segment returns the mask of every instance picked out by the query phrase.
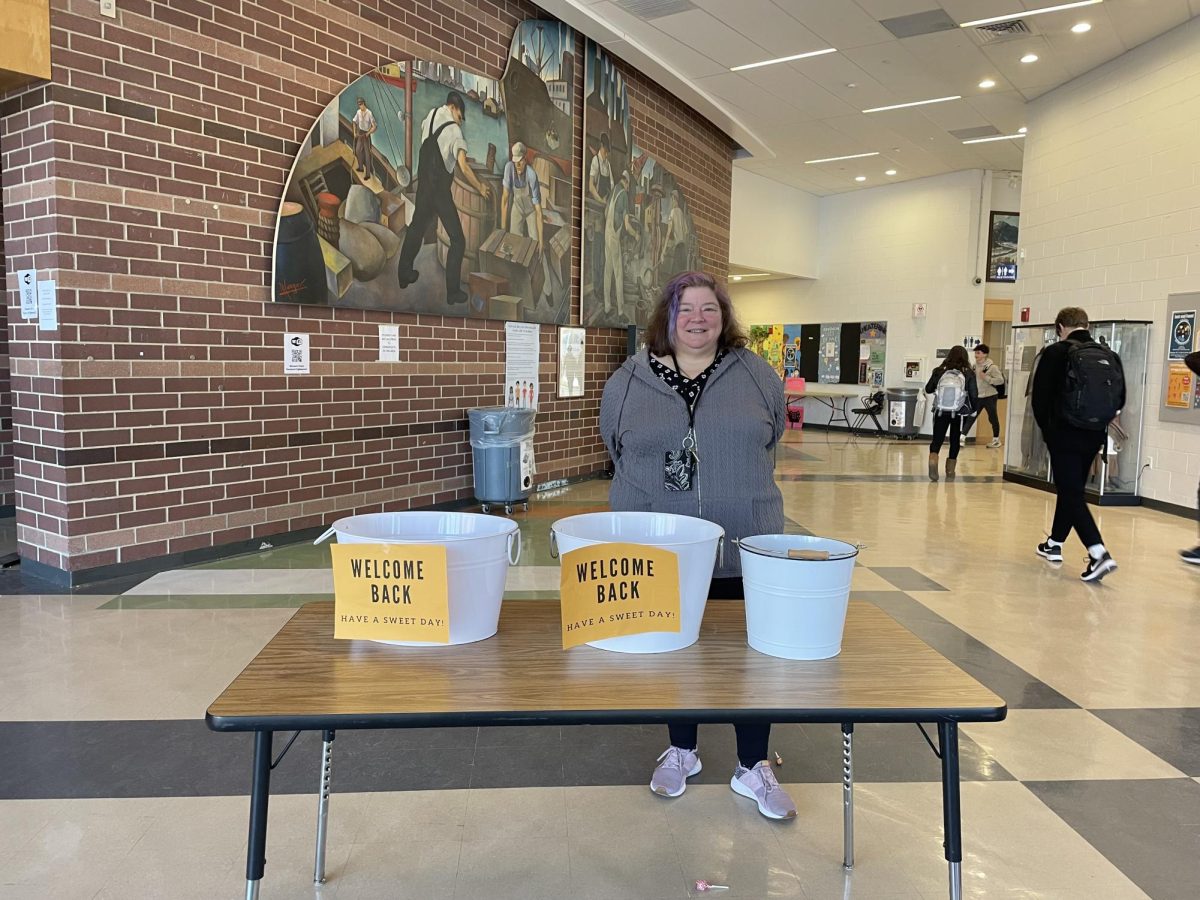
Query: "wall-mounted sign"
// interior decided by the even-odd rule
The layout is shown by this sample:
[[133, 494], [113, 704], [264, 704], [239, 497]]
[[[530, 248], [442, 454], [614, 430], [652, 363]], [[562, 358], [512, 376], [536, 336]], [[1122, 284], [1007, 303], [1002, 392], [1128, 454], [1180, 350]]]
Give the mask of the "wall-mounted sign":
[[680, 632], [679, 564], [677, 555], [667, 550], [638, 544], [606, 543], [581, 548], [562, 554], [560, 583], [563, 649], [591, 641], [648, 632]]
[[449, 613], [446, 548], [441, 545], [379, 544], [335, 544], [331, 547], [335, 595], [334, 638], [430, 642], [445, 644], [449, 642]]

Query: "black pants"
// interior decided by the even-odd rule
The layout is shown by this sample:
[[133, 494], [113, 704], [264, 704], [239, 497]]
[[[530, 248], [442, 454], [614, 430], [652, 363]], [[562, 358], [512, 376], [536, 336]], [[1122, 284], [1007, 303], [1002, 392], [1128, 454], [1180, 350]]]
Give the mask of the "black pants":
[[[755, 722], [734, 725], [738, 758], [741, 765], [750, 768], [767, 758], [771, 724]], [[744, 591], [741, 577], [721, 577], [712, 579], [709, 593], [710, 599], [744, 599]], [[671, 745], [685, 749], [696, 749], [698, 724], [689, 722], [669, 724], [669, 737]]]
[[444, 187], [440, 185], [424, 194], [418, 191], [412, 220], [408, 227], [399, 258], [398, 269], [401, 274], [411, 270], [416, 257], [421, 248], [425, 234], [435, 218], [440, 221], [447, 234], [449, 241], [445, 270], [446, 292], [451, 296], [460, 290], [461, 273], [466, 244], [465, 234], [447, 181]]
[[1102, 537], [1086, 502], [1084, 488], [1092, 465], [1104, 439], [1104, 432], [1097, 432], [1095, 445], [1084, 444], [1049, 445], [1050, 463], [1057, 494], [1055, 510], [1050, 539], [1058, 543], [1065, 542], [1073, 528], [1085, 547], [1102, 543]]
[[962, 417], [956, 414], [937, 412], [934, 416], [932, 426], [932, 439], [930, 445], [930, 454], [939, 454], [943, 445], [948, 429], [950, 437], [949, 459], [957, 459], [960, 450]]
[[983, 408], [972, 417], [970, 425], [964, 430], [968, 433], [985, 411], [991, 425], [994, 437], [998, 439], [1001, 437], [1001, 430], [997, 407], [999, 395], [993, 395], [989, 397], [979, 398], [978, 403]]

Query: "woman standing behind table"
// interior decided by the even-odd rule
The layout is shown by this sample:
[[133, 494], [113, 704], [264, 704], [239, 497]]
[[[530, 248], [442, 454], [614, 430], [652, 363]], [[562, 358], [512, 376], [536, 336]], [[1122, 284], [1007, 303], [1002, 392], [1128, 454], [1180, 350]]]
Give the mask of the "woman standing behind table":
[[[978, 392], [973, 369], [965, 348], [959, 345], [953, 347], [941, 365], [935, 368], [925, 387], [925, 392], [934, 395], [934, 415], [928, 465], [928, 474], [931, 481], [937, 482], [939, 455], [949, 429], [950, 447], [946, 468], [947, 480], [955, 479], [956, 463], [960, 449], [963, 419], [978, 407]], [[953, 410], [945, 407], [957, 404]], [[954, 398], [948, 405], [947, 398]]]
[[[730, 599], [743, 597], [739, 556], [732, 544], [735, 539], [755, 534], [783, 532], [783, 498], [773, 479], [774, 448], [785, 428], [785, 412], [782, 381], [768, 363], [746, 349], [747, 338], [736, 320], [728, 294], [712, 277], [699, 271], [677, 274], [664, 289], [645, 332], [646, 350], [628, 359], [605, 385], [600, 412], [600, 431], [616, 467], [609, 502], [614, 511], [650, 511], [693, 516], [712, 521], [725, 530], [724, 564], [715, 571], [709, 597]], [[760, 813], [775, 820], [796, 817], [795, 805], [778, 784], [767, 758], [770, 723], [736, 724], [738, 763], [730, 783], [733, 791], [756, 801]], [[697, 751], [696, 723], [669, 725], [670, 746], [660, 757], [650, 783], [651, 790], [664, 797], [677, 797], [686, 790], [686, 779], [702, 770]]]

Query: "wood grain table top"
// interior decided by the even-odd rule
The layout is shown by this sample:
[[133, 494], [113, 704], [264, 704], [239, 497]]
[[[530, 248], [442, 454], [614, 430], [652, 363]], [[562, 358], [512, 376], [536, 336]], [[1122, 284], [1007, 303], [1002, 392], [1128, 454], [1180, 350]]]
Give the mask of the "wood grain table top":
[[698, 643], [686, 649], [662, 654], [623, 654], [582, 646], [563, 651], [558, 600], [505, 601], [497, 635], [479, 643], [433, 648], [415, 648], [333, 638], [334, 603], [313, 603], [302, 607], [208, 709], [208, 727], [220, 731], [363, 728], [506, 724], [649, 723], [685, 719], [716, 722], [762, 719], [778, 722], [998, 721], [1007, 715], [1004, 701], [869, 602], [851, 601], [841, 655], [821, 662], [784, 660], [760, 654], [746, 644], [743, 603], [719, 600], [708, 603]]

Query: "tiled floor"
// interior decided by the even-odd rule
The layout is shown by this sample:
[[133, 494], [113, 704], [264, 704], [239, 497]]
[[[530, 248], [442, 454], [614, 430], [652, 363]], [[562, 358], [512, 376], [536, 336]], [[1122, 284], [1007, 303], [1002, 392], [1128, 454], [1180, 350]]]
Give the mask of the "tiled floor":
[[[1006, 722], [963, 727], [964, 893], [971, 898], [1091, 900], [1200, 897], [1200, 574], [1176, 562], [1174, 550], [1194, 542], [1194, 523], [1141, 509], [1103, 509], [1100, 524], [1121, 569], [1098, 587], [1079, 582], [1083, 550], [1072, 544], [1065, 565], [1051, 569], [1031, 552], [1051, 517], [1051, 496], [1001, 482], [997, 451], [965, 449], [958, 482], [930, 484], [923, 474], [926, 447], [789, 430], [778, 460], [790, 529], [863, 543], [853, 596], [876, 604], [1006, 699], [1011, 709]], [[264, 898], [676, 898], [691, 897], [696, 878], [730, 885], [729, 898], [926, 900], [945, 896], [938, 764], [916, 727], [903, 725], [856, 728], [857, 865], [851, 875], [841, 869], [840, 733], [835, 726], [775, 727], [770, 745], [785, 761], [777, 773], [799, 805], [797, 821], [770, 823], [726, 787], [734, 758], [731, 728], [702, 726], [703, 770], [680, 799], [663, 801], [644, 786], [666, 736], [661, 726], [430, 729], [340, 732], [336, 742], [327, 885], [312, 887], [311, 866], [319, 736], [303, 734], [274, 773]], [[293, 545], [69, 594], [32, 593], [11, 570], [0, 603], [0, 749], [0, 900], [212, 898], [242, 895], [250, 752], [247, 736], [210, 733], [201, 721], [206, 707], [300, 604], [330, 597], [328, 546]], [[605, 508], [608, 483], [596, 480], [532, 498], [530, 512], [519, 514], [526, 553], [506, 582], [507, 601], [555, 596], [559, 570], [548, 549], [549, 524], [561, 516]]]

